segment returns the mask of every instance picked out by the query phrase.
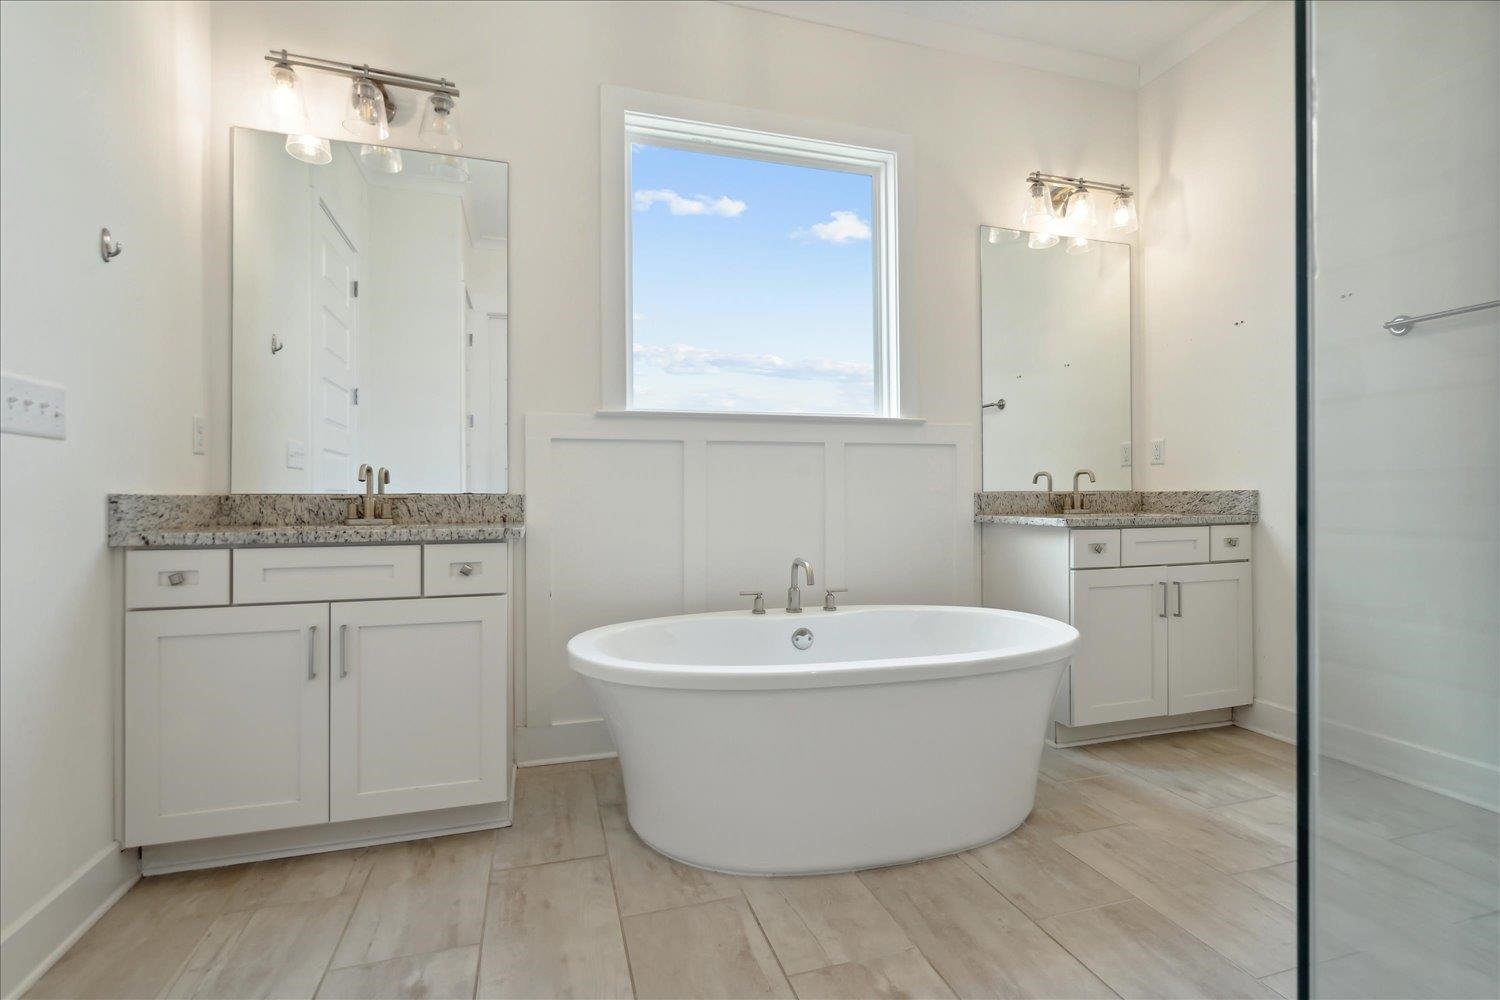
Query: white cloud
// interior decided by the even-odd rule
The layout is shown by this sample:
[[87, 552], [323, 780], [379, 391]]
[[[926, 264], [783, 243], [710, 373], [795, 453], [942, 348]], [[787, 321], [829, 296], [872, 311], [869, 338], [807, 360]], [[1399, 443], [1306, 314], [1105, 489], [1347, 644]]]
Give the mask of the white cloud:
[[682, 216], [697, 215], [708, 215], [735, 218], [748, 208], [745, 202], [724, 196], [715, 198], [705, 195], [685, 197], [670, 189], [636, 190], [633, 196], [635, 210], [646, 212], [657, 202], [665, 203], [672, 215]]
[[804, 239], [811, 237], [827, 242], [838, 244], [871, 239], [872, 231], [868, 222], [861, 220], [855, 212], [844, 210], [830, 212], [830, 221], [813, 224], [808, 229], [799, 228], [790, 233], [793, 239]]
[[668, 374], [698, 374], [733, 372], [796, 380], [871, 384], [873, 380], [873, 365], [822, 358], [807, 358], [789, 361], [775, 355], [726, 352], [680, 344], [668, 346], [653, 346], [636, 344], [633, 350], [637, 364], [659, 369]]

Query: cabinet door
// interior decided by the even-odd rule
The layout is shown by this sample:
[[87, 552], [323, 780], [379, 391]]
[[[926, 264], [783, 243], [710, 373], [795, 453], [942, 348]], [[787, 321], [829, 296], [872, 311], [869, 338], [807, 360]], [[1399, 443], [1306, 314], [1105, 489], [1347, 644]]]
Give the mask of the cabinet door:
[[507, 599], [503, 595], [337, 603], [332, 606], [331, 817], [335, 821], [503, 801], [507, 796]]
[[1072, 725], [1079, 726], [1166, 715], [1168, 711], [1167, 621], [1165, 614], [1166, 569], [1158, 567], [1072, 570], [1072, 621], [1082, 637], [1072, 665]]
[[328, 604], [142, 611], [126, 613], [125, 678], [125, 846], [171, 842], [328, 822]]
[[1251, 563], [1218, 563], [1169, 568], [1171, 616], [1169, 620], [1170, 712], [1177, 714], [1249, 704], [1253, 698]]

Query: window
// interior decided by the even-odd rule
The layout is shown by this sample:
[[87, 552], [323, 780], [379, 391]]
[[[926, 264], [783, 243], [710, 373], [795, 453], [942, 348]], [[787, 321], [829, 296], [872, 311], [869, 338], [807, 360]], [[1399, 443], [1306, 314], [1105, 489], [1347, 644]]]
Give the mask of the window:
[[626, 407], [638, 410], [882, 416], [899, 416], [896, 313], [895, 152], [626, 111], [625, 121], [625, 248]]

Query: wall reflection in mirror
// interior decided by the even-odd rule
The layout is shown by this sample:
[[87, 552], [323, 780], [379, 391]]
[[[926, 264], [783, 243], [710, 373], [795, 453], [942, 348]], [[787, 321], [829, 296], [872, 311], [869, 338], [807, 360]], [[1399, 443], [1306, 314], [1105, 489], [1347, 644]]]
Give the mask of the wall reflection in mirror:
[[1090, 469], [1098, 476], [1092, 490], [1131, 489], [1131, 252], [1128, 244], [1092, 240], [1059, 242], [1049, 247], [1034, 247], [1027, 233], [1002, 228], [980, 227], [983, 484], [984, 490], [1030, 490], [1036, 472], [1050, 471], [1058, 489], [1065, 489], [1076, 469]]
[[233, 189], [233, 324], [231, 485], [234, 492], [360, 492], [357, 471], [362, 463], [390, 469], [390, 492], [504, 492], [507, 484], [507, 280], [508, 166], [502, 162], [334, 141], [331, 162], [313, 165], [288, 156], [283, 134], [240, 128], [234, 130]]

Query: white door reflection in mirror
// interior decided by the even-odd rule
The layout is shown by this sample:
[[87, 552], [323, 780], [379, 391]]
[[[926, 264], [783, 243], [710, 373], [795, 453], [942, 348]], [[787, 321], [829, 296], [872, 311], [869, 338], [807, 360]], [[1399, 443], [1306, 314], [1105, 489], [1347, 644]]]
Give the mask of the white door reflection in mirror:
[[332, 142], [332, 162], [314, 166], [287, 156], [279, 134], [240, 128], [234, 133], [233, 216], [231, 487], [235, 492], [360, 492], [354, 471], [363, 463], [391, 469], [391, 492], [505, 492], [507, 463], [508, 168], [505, 163], [402, 150], [398, 170], [381, 169], [382, 158], [362, 154], [360, 144]]

